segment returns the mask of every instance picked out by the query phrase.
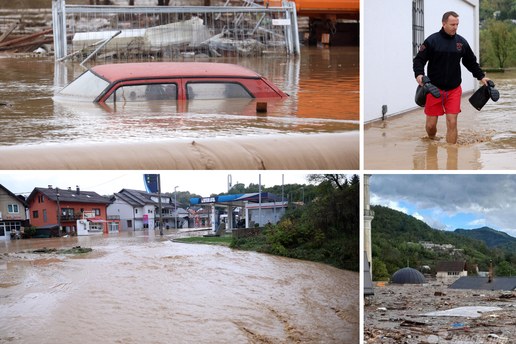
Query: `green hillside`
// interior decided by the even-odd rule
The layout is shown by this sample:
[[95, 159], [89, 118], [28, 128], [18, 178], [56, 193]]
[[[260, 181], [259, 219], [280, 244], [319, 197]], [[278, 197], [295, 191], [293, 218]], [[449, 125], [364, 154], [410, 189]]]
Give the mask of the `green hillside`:
[[[487, 270], [491, 259], [496, 263], [507, 258], [502, 250], [492, 250], [482, 241], [456, 233], [438, 230], [432, 228], [422, 221], [398, 211], [382, 206], [372, 206], [371, 209], [376, 213], [372, 223], [373, 269], [377, 268], [377, 272], [385, 268], [386, 270], [379, 274], [389, 278], [396, 270], [407, 266], [407, 260], [410, 267], [418, 269], [424, 265], [429, 265], [435, 274], [435, 266], [439, 260], [466, 260], [468, 266], [475, 264], [479, 265], [480, 270]], [[451, 244], [461, 251], [451, 250], [429, 250], [420, 245], [421, 241], [430, 242], [437, 244]]]
[[459, 234], [475, 239], [479, 240], [484, 241], [489, 248], [500, 247], [515, 247], [516, 243], [516, 238], [513, 237], [504, 232], [498, 231], [488, 227], [483, 227], [481, 228], [468, 230], [464, 229], [456, 229], [455, 233]]

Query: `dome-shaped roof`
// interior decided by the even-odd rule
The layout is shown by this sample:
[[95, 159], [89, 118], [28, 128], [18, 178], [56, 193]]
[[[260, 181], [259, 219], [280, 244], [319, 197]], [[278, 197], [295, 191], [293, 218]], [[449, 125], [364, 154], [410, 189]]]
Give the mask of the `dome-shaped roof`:
[[395, 272], [392, 277], [391, 280], [392, 283], [407, 284], [421, 284], [425, 283], [425, 279], [422, 273], [415, 269], [407, 267], [408, 268], [403, 268]]

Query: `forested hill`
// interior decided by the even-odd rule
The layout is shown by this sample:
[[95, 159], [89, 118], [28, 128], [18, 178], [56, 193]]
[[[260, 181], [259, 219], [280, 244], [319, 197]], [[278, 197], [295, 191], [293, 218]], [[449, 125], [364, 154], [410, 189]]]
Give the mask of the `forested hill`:
[[479, 240], [484, 241], [489, 248], [493, 248], [496, 247], [500, 248], [504, 247], [510, 252], [516, 252], [516, 238], [513, 237], [504, 232], [498, 231], [488, 227], [483, 227], [481, 228], [468, 230], [464, 229], [456, 229], [455, 233], [459, 234], [475, 239]]
[[[452, 232], [437, 230], [432, 228], [422, 221], [398, 211], [382, 206], [372, 206], [371, 209], [376, 213], [372, 222], [373, 268], [378, 260], [384, 263], [389, 275], [401, 268], [406, 267], [408, 258], [410, 267], [418, 269], [421, 265], [427, 265], [434, 269], [438, 260], [465, 259], [469, 265], [478, 264], [481, 269], [487, 269], [489, 265], [489, 260], [495, 258], [493, 253], [484, 242]], [[442, 250], [429, 250], [422, 247], [419, 243], [421, 241], [431, 242], [435, 244], [452, 244], [456, 248], [464, 251]]]

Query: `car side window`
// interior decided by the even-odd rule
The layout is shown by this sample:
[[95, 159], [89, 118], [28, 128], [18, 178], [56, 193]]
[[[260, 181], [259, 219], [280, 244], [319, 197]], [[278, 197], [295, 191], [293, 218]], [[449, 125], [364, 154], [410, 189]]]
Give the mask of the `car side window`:
[[247, 90], [244, 86], [238, 83], [230, 82], [188, 82], [186, 85], [187, 99], [218, 99], [241, 98], [252, 98], [252, 96]]
[[149, 84], [147, 85], [128, 85], [117, 88], [108, 98], [105, 102], [114, 102], [112, 101], [121, 102], [145, 101], [152, 100], [177, 100], [177, 84]]

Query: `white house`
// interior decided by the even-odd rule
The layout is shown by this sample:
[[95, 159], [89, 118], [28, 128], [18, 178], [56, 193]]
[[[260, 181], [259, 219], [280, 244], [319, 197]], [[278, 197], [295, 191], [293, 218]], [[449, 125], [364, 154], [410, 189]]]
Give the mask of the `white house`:
[[[412, 60], [426, 37], [440, 30], [442, 26], [442, 15], [448, 11], [455, 11], [459, 16], [459, 27], [457, 32], [467, 40], [478, 59], [479, 51], [479, 0], [368, 0], [363, 2], [363, 34], [361, 44], [363, 48], [362, 83], [362, 95], [364, 124], [400, 114], [419, 107], [415, 104], [414, 97], [417, 86], [412, 67]], [[462, 66], [462, 84], [463, 94], [478, 89], [478, 82], [464, 66]]]
[[[107, 211], [108, 216], [119, 216], [120, 220], [120, 227], [121, 231], [135, 231], [158, 228], [159, 220], [159, 198], [158, 194], [152, 193], [147, 193], [143, 191], [127, 189], [123, 189], [119, 193], [115, 193], [111, 200], [114, 202], [108, 206]], [[161, 195], [162, 207], [162, 216], [164, 228], [174, 228], [176, 216], [175, 212], [177, 208], [177, 218], [179, 226], [188, 226], [188, 213], [183, 209], [176, 207], [175, 203], [172, 197], [163, 194]]]

